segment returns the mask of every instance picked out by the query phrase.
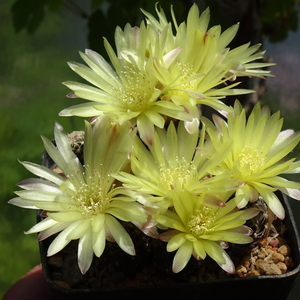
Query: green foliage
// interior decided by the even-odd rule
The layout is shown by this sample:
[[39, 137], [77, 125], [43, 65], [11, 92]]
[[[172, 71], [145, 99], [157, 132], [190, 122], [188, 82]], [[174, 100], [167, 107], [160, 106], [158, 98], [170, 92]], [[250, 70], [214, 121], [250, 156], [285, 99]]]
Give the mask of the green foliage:
[[[126, 23], [130, 23], [132, 26], [139, 25], [143, 18], [140, 8], [141, 7], [147, 11], [153, 12], [156, 1], [141, 1], [139, 5], [136, 0], [130, 0], [126, 1], [126, 5], [124, 5], [124, 0], [106, 1], [93, 0], [92, 3], [92, 12], [88, 19], [88, 26], [89, 30], [88, 37], [89, 47], [107, 58], [107, 55], [103, 45], [103, 41], [102, 37], [106, 37], [110, 43], [113, 41], [115, 28], [117, 25], [123, 29]], [[181, 21], [184, 17], [183, 3], [179, 0], [173, 2], [176, 15], [178, 15]], [[159, 2], [159, 5], [168, 13], [170, 4], [169, 1], [164, 0]]]
[[[210, 7], [212, 14], [212, 24], [221, 24], [224, 29], [235, 23], [240, 22], [242, 28], [245, 23], [246, 31], [250, 30], [249, 38], [253, 35], [256, 28], [258, 28], [260, 32], [260, 38], [265, 37], [269, 37], [270, 42], [277, 42], [282, 41], [287, 38], [289, 31], [297, 31], [298, 20], [299, 0], [263, 0], [259, 1], [253, 0], [246, 0], [242, 3], [245, 5], [245, 11], [242, 10], [242, 4], [239, 11], [239, 1], [225, 1], [205, 0], [205, 3]], [[245, 32], [240, 33], [245, 35]]]
[[[133, 25], [139, 25], [143, 17], [139, 7], [143, 7], [145, 10], [153, 12], [156, 0], [145, 1], [143, 0], [135, 1], [137, 0], [93, 0], [89, 1], [89, 13], [87, 13], [73, 1], [51, 0], [16, 0], [12, 6], [11, 11], [13, 19], [13, 23], [16, 33], [25, 30], [31, 35], [34, 34], [44, 26], [47, 14], [52, 11], [59, 13], [65, 7], [82, 18], [86, 18], [88, 22], [88, 34], [87, 36], [90, 48], [106, 56], [103, 44], [103, 37], [107, 37], [108, 41], [112, 42], [114, 37], [114, 32], [117, 25], [123, 28], [127, 22]], [[191, 3], [181, 0], [176, 0], [172, 2], [176, 15], [179, 22], [183, 20], [188, 9]], [[170, 1], [166, 0], [160, 0], [159, 5], [164, 8], [166, 12], [169, 12]], [[64, 7], [62, 4], [64, 1]]]
[[298, 11], [299, 7], [296, 5], [300, 3], [300, 0], [284, 0], [286, 1], [278, 0], [274, 0], [268, 2], [263, 8], [261, 14], [261, 19], [263, 26], [265, 34], [269, 35], [269, 40], [272, 42], [278, 42], [283, 40], [287, 38], [289, 30], [296, 31], [298, 26]]
[[[32, 36], [23, 31], [16, 34], [13, 28], [10, 10], [13, 0], [9, 1], [0, 1], [0, 34], [1, 38], [0, 59], [0, 139], [2, 147], [0, 149], [1, 162], [0, 175], [1, 180], [0, 199], [0, 266], [0, 299], [10, 286], [40, 261], [36, 235], [24, 235], [24, 231], [28, 230], [36, 221], [35, 212], [21, 209], [7, 204], [8, 200], [14, 197], [13, 191], [18, 189], [16, 184], [30, 175], [19, 163], [18, 159], [40, 163], [43, 146], [40, 135], [45, 135], [52, 140], [55, 119], [64, 126], [69, 133], [74, 128], [78, 130], [84, 127], [83, 121], [78, 122], [74, 119], [58, 117], [58, 112], [72, 103], [64, 96], [68, 91], [60, 82], [72, 78], [73, 74], [68, 67], [66, 61], [78, 56], [78, 49], [82, 47], [76, 35], [76, 41], [72, 40], [72, 35], [68, 35], [69, 26], [75, 25], [70, 22], [70, 15], [60, 15], [56, 13], [49, 13], [50, 18], [45, 19], [45, 24]], [[63, 43], [65, 36], [69, 36], [68, 43]], [[75, 48], [69, 47], [75, 44]], [[76, 99], [72, 99], [73, 104]]]
[[44, 20], [47, 9], [48, 8], [51, 10], [59, 10], [64, 0], [38, 0], [40, 1], [32, 0], [18, 0], [12, 5], [11, 9], [15, 30], [18, 32], [22, 30], [22, 29], [26, 29], [28, 33], [33, 34], [38, 28]]
[[[102, 54], [107, 60], [107, 55], [103, 45], [103, 37], [107, 38], [109, 42], [113, 41], [115, 28], [117, 24], [122, 28], [128, 23], [133, 25], [138, 25], [142, 19], [142, 15], [139, 8], [142, 7], [147, 11], [153, 12], [156, 0], [91, 0], [87, 4], [87, 13], [81, 7], [83, 3], [76, 4], [76, 2], [69, 0], [65, 1], [61, 0], [16, 0], [11, 7], [14, 27], [17, 33], [25, 29], [28, 34], [34, 34], [43, 27], [48, 14], [52, 12], [60, 13], [63, 8], [67, 8], [82, 18], [87, 19], [88, 25], [88, 32], [87, 36], [89, 48]], [[283, 40], [288, 36], [288, 31], [297, 31], [298, 17], [297, 11], [299, 0], [250, 1], [246, 12], [240, 12], [234, 1], [230, 4], [225, 4], [229, 10], [235, 11], [235, 16], [232, 17], [222, 10], [222, 1], [207, 0], [203, 0], [203, 7], [210, 6], [212, 17], [212, 24], [221, 24], [224, 29], [237, 22], [241, 22], [241, 28], [244, 22], [249, 30], [248, 22], [254, 22], [252, 34], [256, 28], [260, 28], [260, 37], [268, 35], [271, 42], [277, 42]], [[192, 1], [178, 0], [174, 0], [172, 4], [179, 23], [184, 19]], [[158, 3], [168, 13], [170, 4], [169, 0], [162, 0]], [[251, 31], [245, 38], [251, 39]], [[253, 18], [254, 15], [258, 16]]]

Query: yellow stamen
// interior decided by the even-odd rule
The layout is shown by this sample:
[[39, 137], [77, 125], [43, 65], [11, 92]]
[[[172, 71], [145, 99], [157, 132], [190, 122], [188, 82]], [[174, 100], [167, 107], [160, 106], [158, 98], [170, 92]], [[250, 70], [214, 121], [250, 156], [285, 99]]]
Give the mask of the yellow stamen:
[[214, 230], [210, 227], [212, 227], [215, 221], [215, 216], [212, 212], [212, 208], [207, 207], [203, 207], [201, 210], [197, 210], [195, 215], [191, 215], [190, 219], [188, 223], [188, 229], [191, 234], [196, 237], [200, 237], [202, 235], [207, 233], [208, 232]]
[[93, 216], [97, 215], [106, 211], [109, 205], [111, 198], [107, 197], [107, 193], [103, 185], [105, 185], [105, 181], [100, 171], [94, 170], [90, 176], [86, 177], [86, 182], [82, 182], [80, 187], [77, 190], [76, 195], [72, 196], [72, 200], [77, 207], [80, 212], [88, 218], [92, 218]]
[[174, 189], [174, 187], [175, 183], [179, 183], [181, 189], [186, 187], [196, 176], [197, 172], [197, 169], [193, 161], [187, 163], [183, 156], [180, 160], [177, 156], [174, 164], [169, 163], [169, 164], [168, 168], [165, 164], [161, 164], [160, 169], [160, 175], [162, 182], [166, 184], [170, 190]]
[[238, 157], [239, 159], [240, 167], [243, 168], [249, 168], [251, 174], [259, 172], [261, 168], [265, 163], [265, 158], [263, 154], [263, 152], [261, 152], [251, 144], [249, 144], [244, 146]]
[[134, 112], [142, 111], [146, 109], [149, 101], [151, 99], [154, 89], [154, 85], [142, 72], [134, 70], [134, 69], [127, 66], [126, 65], [120, 75], [123, 86], [123, 88], [117, 92], [118, 96], [128, 109]]

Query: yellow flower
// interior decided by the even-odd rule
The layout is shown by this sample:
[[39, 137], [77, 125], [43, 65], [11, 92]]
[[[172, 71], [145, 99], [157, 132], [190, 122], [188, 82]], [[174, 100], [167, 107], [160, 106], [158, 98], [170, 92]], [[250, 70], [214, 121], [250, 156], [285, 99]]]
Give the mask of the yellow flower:
[[237, 178], [239, 182], [239, 186], [236, 190], [236, 195], [242, 195], [242, 199], [238, 207], [243, 207], [250, 201], [256, 201], [259, 195], [260, 195], [274, 213], [282, 220], [285, 215], [284, 209], [276, 195], [274, 193], [277, 189], [296, 199], [300, 200], [300, 183], [289, 181], [278, 175], [285, 173], [300, 173], [300, 162], [294, 162], [295, 159], [284, 159], [296, 146], [300, 140], [300, 132], [295, 132], [292, 130], [281, 131], [283, 121], [280, 117], [280, 112], [271, 115], [267, 108], [261, 108], [260, 104], [256, 104], [247, 121], [245, 111], [236, 100], [233, 113], [229, 113], [227, 122], [220, 118], [215, 116], [214, 121], [216, 126], [212, 125], [209, 121], [203, 118], [204, 122], [208, 128], [207, 132], [216, 149], [220, 148], [225, 143], [232, 142], [232, 148], [228, 156], [216, 167], [208, 171], [215, 175], [229, 170], [233, 171], [232, 177]]
[[[149, 146], [145, 146], [138, 138], [136, 138], [131, 156], [131, 168], [132, 174], [122, 172], [113, 176], [123, 183], [124, 187], [140, 193], [151, 195], [150, 199], [155, 202], [163, 202], [160, 204], [167, 207], [173, 205], [173, 194], [179, 193], [186, 190], [191, 193], [198, 194], [204, 192], [210, 192], [215, 194], [228, 192], [232, 195], [232, 189], [236, 187], [237, 183], [234, 179], [228, 181], [229, 174], [224, 173], [218, 176], [211, 177], [207, 171], [217, 165], [225, 159], [230, 150], [230, 144], [225, 144], [216, 151], [209, 159], [207, 158], [214, 149], [209, 145], [205, 145], [205, 132], [204, 128], [200, 131], [190, 134], [185, 129], [183, 122], [179, 122], [177, 129], [172, 121], [166, 129], [156, 129], [153, 145]], [[207, 204], [219, 206], [223, 205], [218, 196], [207, 198]]]
[[104, 251], [106, 240], [114, 241], [126, 252], [131, 255], [135, 254], [134, 246], [129, 235], [117, 219], [128, 222], [142, 223], [146, 221], [146, 216], [141, 207], [122, 187], [115, 186], [115, 179], [111, 176], [111, 172], [119, 172], [128, 162], [128, 155], [131, 150], [135, 132], [127, 121], [122, 125], [111, 125], [107, 117], [101, 117], [95, 124], [92, 130], [90, 123], [86, 123], [84, 146], [84, 165], [81, 164], [73, 152], [63, 129], [58, 123], [55, 127], [55, 140], [57, 148], [47, 139], [43, 138], [46, 150], [63, 174], [59, 174], [42, 166], [27, 162], [23, 162], [24, 167], [41, 178], [33, 178], [25, 180], [18, 185], [26, 190], [15, 192], [19, 197], [9, 201], [10, 203], [25, 208], [46, 210], [47, 217], [30, 229], [27, 233], [34, 233], [39, 232], [39, 241], [59, 232], [50, 245], [48, 251], [48, 257], [62, 250], [71, 240], [79, 239], [78, 252], [78, 262], [80, 270], [84, 273], [89, 269], [94, 254], [100, 257]]
[[[235, 88], [238, 82], [227, 86], [225, 82], [229, 80], [234, 81], [236, 77], [245, 76], [269, 76], [270, 71], [260, 70], [256, 69], [272, 65], [269, 63], [252, 63], [253, 61], [263, 57], [264, 52], [254, 53], [259, 49], [260, 45], [255, 45], [249, 48], [249, 43], [231, 50], [228, 48], [228, 44], [232, 41], [238, 29], [238, 23], [221, 33], [221, 26], [215, 26], [208, 29], [210, 14], [208, 9], [199, 15], [199, 11], [198, 7], [195, 3], [191, 8], [186, 21], [178, 25], [172, 9], [171, 10], [175, 31], [174, 37], [171, 30], [165, 47], [170, 50], [181, 48], [180, 52], [167, 70], [159, 61], [155, 61], [155, 75], [162, 86], [162, 93], [161, 98], [166, 100], [168, 99], [179, 105], [183, 105], [188, 112], [193, 116], [195, 121], [198, 115], [196, 104], [204, 104], [219, 110], [230, 110], [220, 99], [228, 95], [239, 95], [253, 92], [252, 90], [240, 89]], [[163, 10], [158, 10], [156, 6], [156, 11], [159, 17], [159, 22], [151, 14], [144, 12], [147, 17], [147, 23], [158, 31], [162, 31], [168, 23]], [[194, 122], [190, 124], [188, 120], [185, 125], [189, 131], [196, 130], [198, 123]]]
[[88, 66], [76, 63], [69, 63], [69, 67], [94, 86], [68, 81], [63, 83], [73, 91], [69, 96], [83, 98], [91, 102], [73, 106], [62, 111], [59, 115], [66, 116], [74, 115], [88, 117], [106, 114], [120, 124], [129, 119], [132, 124], [137, 126], [141, 139], [147, 144], [152, 144], [154, 135], [154, 126], [163, 128], [165, 123], [165, 117], [173, 118], [185, 121], [185, 127], [190, 133], [196, 132], [199, 126], [199, 109], [198, 104], [208, 105], [220, 111], [227, 111], [232, 109], [219, 100], [228, 95], [236, 95], [254, 92], [252, 90], [236, 89], [237, 83], [226, 85], [226, 80], [234, 81], [237, 76], [268, 76], [270, 72], [256, 69], [271, 65], [266, 63], [252, 63], [252, 61], [263, 57], [263, 52], [253, 54], [258, 50], [259, 44], [251, 47], [247, 44], [232, 50], [226, 48], [237, 32], [238, 25], [234, 25], [221, 34], [220, 25], [208, 29], [209, 15], [209, 9], [200, 15], [197, 5], [193, 5], [189, 12], [187, 21], [178, 25], [172, 9], [171, 11], [175, 28], [175, 35], [162, 10], [156, 9], [159, 18], [159, 22], [150, 14], [143, 11], [147, 18], [147, 25], [143, 21], [140, 26], [131, 27], [128, 23], [122, 31], [118, 26], [115, 33], [116, 53], [105, 39], [104, 44], [112, 65], [112, 67], [97, 53], [90, 50], [80, 54]]
[[224, 207], [213, 207], [203, 205], [204, 195], [199, 196], [184, 192], [174, 196], [174, 211], [168, 210], [163, 214], [154, 215], [153, 218], [160, 224], [171, 229], [161, 234], [160, 238], [164, 241], [168, 241], [167, 248], [168, 253], [177, 250], [173, 262], [173, 272], [178, 273], [186, 266], [192, 255], [198, 260], [205, 259], [207, 254], [220, 265], [223, 269], [229, 273], [234, 273], [235, 269], [234, 265], [230, 258], [221, 245], [225, 245], [229, 242], [240, 244], [250, 243], [252, 239], [249, 235], [253, 234], [251, 229], [243, 225], [247, 219], [254, 217], [260, 211], [257, 209], [235, 210], [237, 202], [234, 198], [228, 201]]
[[[191, 117], [185, 112], [183, 107], [177, 105], [169, 101], [161, 101], [160, 97], [161, 93], [160, 85], [153, 73], [153, 61], [156, 60], [167, 66], [173, 61], [179, 50], [173, 49], [167, 53], [163, 52], [164, 46], [159, 44], [160, 39], [158, 32], [146, 28], [142, 23], [140, 28], [136, 27], [132, 28], [127, 24], [123, 32], [119, 27], [116, 31], [116, 41], [117, 55], [105, 38], [104, 44], [111, 61], [113, 67], [110, 66], [101, 55], [91, 50], [86, 50], [86, 53], [80, 53], [83, 60], [87, 63], [88, 67], [78, 63], [69, 63], [70, 67], [83, 78], [95, 86], [69, 81], [63, 83], [74, 92], [70, 97], [79, 97], [92, 102], [77, 105], [67, 108], [59, 113], [63, 116], [69, 116], [73, 115], [87, 117], [98, 116], [103, 114], [108, 115], [120, 124], [129, 119], [134, 126], [136, 123], [141, 139], [148, 144], [152, 144], [154, 132], [154, 125], [163, 129], [165, 122], [165, 116], [178, 119], [187, 120], [191, 120]], [[151, 43], [158, 46], [152, 50]]]

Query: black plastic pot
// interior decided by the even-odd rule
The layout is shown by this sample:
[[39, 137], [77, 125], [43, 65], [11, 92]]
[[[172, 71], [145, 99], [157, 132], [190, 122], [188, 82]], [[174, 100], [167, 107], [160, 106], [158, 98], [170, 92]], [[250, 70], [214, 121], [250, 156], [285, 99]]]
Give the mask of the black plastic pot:
[[50, 298], [57, 300], [62, 299], [66, 300], [87, 299], [91, 300], [98, 299], [144, 299], [142, 300], [151, 299], [190, 299], [213, 300], [218, 299], [227, 300], [261, 300], [276, 299], [285, 300], [292, 289], [299, 274], [300, 266], [300, 242], [293, 215], [286, 197], [280, 197], [285, 208], [286, 212], [285, 224], [287, 228], [288, 237], [294, 262], [294, 269], [282, 275], [266, 275], [240, 278], [220, 279], [211, 281], [192, 283], [180, 283], [164, 285], [148, 286], [127, 287], [108, 289], [109, 288], [86, 289], [66, 289], [57, 285], [52, 281], [46, 255], [48, 245], [47, 241], [40, 242], [41, 259], [43, 266], [45, 276], [48, 283]]

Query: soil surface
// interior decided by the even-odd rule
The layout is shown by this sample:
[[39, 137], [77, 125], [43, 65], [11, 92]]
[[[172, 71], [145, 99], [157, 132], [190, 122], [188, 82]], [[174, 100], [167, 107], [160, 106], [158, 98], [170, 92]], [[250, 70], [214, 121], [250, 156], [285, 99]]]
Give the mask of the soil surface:
[[[77, 241], [71, 242], [67, 247], [57, 254], [48, 258], [48, 265], [51, 276], [54, 282], [61, 287], [77, 289], [87, 288], [114, 287], [167, 284], [177, 282], [200, 282], [225, 278], [283, 274], [293, 269], [294, 264], [290, 247], [286, 239], [286, 231], [284, 221], [275, 218], [268, 228], [266, 224], [267, 219], [262, 220], [263, 210], [257, 220], [252, 220], [252, 228], [256, 227], [253, 235], [255, 239], [253, 243], [245, 245], [236, 245], [230, 244], [227, 252], [235, 264], [236, 268], [236, 274], [228, 274], [224, 271], [209, 257], [202, 261], [197, 261], [192, 257], [186, 268], [178, 274], [173, 274], [171, 269], [174, 253], [166, 253], [166, 243], [147, 237], [142, 234], [136, 233], [134, 241], [136, 246], [137, 256], [131, 256], [125, 253], [114, 243], [108, 242], [104, 254], [99, 258], [95, 257], [91, 266], [87, 273], [82, 275], [78, 267], [77, 258]], [[126, 229], [130, 232], [135, 230], [133, 225]]]

